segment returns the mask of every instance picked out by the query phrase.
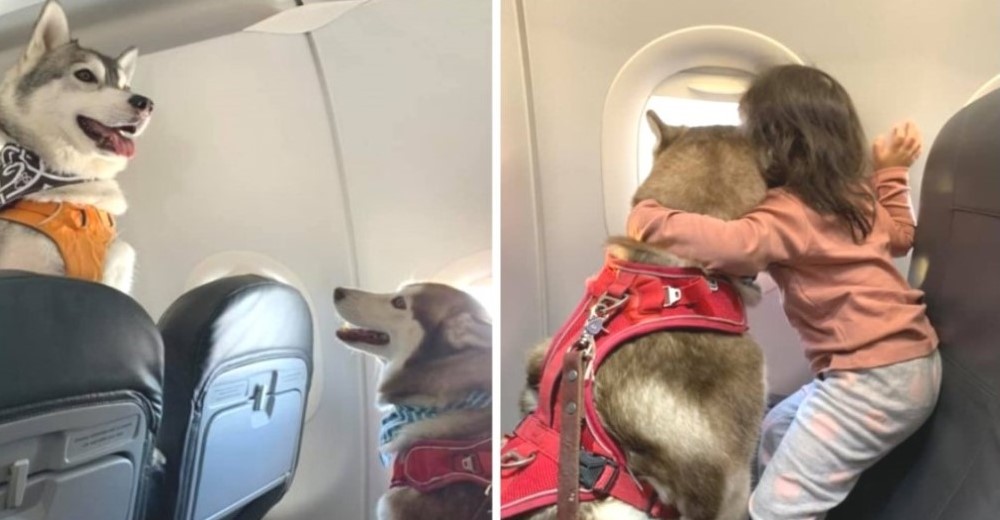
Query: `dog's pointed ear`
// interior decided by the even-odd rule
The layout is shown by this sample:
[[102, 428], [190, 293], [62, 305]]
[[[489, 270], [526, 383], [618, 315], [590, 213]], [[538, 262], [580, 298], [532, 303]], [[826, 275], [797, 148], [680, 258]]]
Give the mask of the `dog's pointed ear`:
[[492, 322], [488, 317], [472, 312], [462, 312], [446, 319], [442, 324], [442, 329], [444, 340], [455, 349], [478, 348], [488, 349], [492, 347]]
[[125, 80], [125, 85], [130, 84], [135, 71], [138, 55], [138, 49], [133, 46], [125, 50], [116, 60], [117, 65], [123, 72]]
[[658, 151], [667, 147], [671, 144], [682, 134], [685, 129], [684, 127], [673, 126], [665, 124], [653, 110], [646, 110], [646, 117], [650, 127], [656, 136], [657, 142], [654, 151]]
[[68, 23], [65, 13], [59, 3], [54, 0], [49, 0], [44, 6], [34, 28], [32, 36], [22, 58], [22, 63], [34, 63], [47, 53], [54, 49], [70, 42]]

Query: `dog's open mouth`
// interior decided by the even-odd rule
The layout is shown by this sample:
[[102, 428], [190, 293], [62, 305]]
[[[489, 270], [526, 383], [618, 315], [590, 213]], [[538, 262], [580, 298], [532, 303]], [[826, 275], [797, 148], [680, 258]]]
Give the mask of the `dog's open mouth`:
[[336, 335], [341, 340], [348, 343], [363, 343], [376, 346], [383, 346], [389, 343], [390, 339], [388, 333], [346, 325], [337, 331]]
[[93, 119], [83, 116], [78, 116], [77, 121], [80, 128], [87, 136], [93, 140], [98, 148], [129, 158], [133, 157], [135, 152], [135, 146], [132, 139], [138, 128], [134, 125], [126, 125], [115, 127], [109, 127]]

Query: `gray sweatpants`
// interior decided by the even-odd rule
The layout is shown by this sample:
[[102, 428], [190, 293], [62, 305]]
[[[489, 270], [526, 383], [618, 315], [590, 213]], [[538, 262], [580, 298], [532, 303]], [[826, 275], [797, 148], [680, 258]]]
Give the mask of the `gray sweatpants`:
[[758, 458], [762, 476], [751, 497], [749, 507], [753, 520], [818, 520], [845, 498], [863, 472], [917, 430], [929, 416], [937, 401], [941, 378], [940, 354], [936, 351], [929, 356], [874, 369], [850, 371], [830, 371], [821, 379], [814, 380], [773, 408], [764, 420]]

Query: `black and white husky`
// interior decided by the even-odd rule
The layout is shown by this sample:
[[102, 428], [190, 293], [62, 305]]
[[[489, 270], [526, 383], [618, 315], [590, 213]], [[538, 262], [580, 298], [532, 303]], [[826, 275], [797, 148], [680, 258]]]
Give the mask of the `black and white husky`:
[[[127, 204], [115, 178], [127, 165], [136, 150], [133, 140], [148, 124], [153, 106], [152, 100], [130, 91], [130, 82], [134, 72], [138, 53], [131, 47], [114, 59], [81, 46], [70, 37], [66, 16], [59, 4], [50, 0], [43, 8], [27, 47], [16, 65], [9, 69], [0, 84], [0, 147], [16, 144], [19, 150], [29, 150], [42, 164], [41, 170], [55, 176], [71, 178], [74, 182], [22, 196], [28, 200], [93, 206], [112, 215], [119, 215], [126, 210]], [[53, 241], [41, 233], [16, 223], [0, 220], [0, 269], [18, 269], [54, 275], [66, 274], [63, 258]], [[110, 243], [105, 259], [102, 282], [125, 292], [131, 289], [135, 258], [135, 251], [119, 238]], [[12, 172], [24, 166], [4, 164], [0, 176], [0, 195], [17, 191]]]

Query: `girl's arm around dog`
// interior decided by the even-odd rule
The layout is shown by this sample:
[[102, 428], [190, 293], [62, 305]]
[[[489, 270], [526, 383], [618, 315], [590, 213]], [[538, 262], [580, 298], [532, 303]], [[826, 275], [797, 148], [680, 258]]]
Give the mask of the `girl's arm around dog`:
[[765, 269], [769, 264], [784, 262], [809, 249], [812, 233], [803, 205], [798, 199], [780, 189], [770, 190], [764, 201], [752, 211], [739, 219], [726, 221], [703, 215], [683, 212], [662, 207], [653, 200], [642, 201], [633, 208], [628, 220], [628, 235], [633, 238], [663, 248], [680, 257], [704, 264], [707, 269], [739, 276], [752, 276]]

